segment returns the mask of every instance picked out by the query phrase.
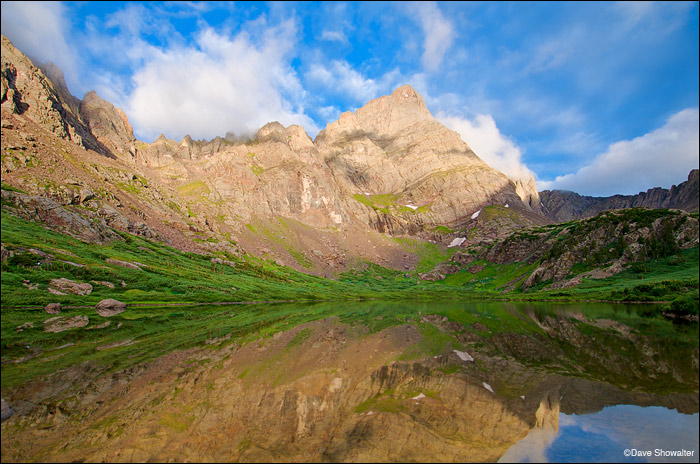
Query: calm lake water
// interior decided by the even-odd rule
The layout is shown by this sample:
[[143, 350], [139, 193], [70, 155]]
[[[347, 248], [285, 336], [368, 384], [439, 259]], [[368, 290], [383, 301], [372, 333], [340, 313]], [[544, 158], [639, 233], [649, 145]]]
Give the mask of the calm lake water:
[[[121, 317], [122, 328], [74, 333], [79, 343], [59, 351], [59, 355], [73, 349], [121, 360], [139, 359], [145, 350], [172, 347], [172, 333], [188, 334], [181, 349], [189, 349], [187, 355], [173, 355], [136, 374], [120, 374], [84, 396], [45, 399], [46, 390], [27, 388], [2, 393], [19, 414], [3, 423], [3, 462], [40, 460], [46, 456], [58, 461], [109, 461], [402, 462], [698, 462], [699, 405], [698, 392], [698, 324], [679, 325], [649, 315], [659, 308], [641, 305], [486, 302], [396, 302], [374, 301], [149, 308], [132, 308]], [[46, 401], [66, 405], [65, 414], [91, 410], [77, 422], [32, 411], [31, 405]], [[6, 364], [3, 369], [38, 368], [58, 362], [54, 351], [20, 364]], [[73, 383], [70, 372], [51, 381], [52, 386]], [[116, 343], [134, 338], [140, 343]]]
[[699, 414], [686, 414], [662, 407], [642, 407], [631, 405], [618, 405], [605, 408], [599, 412], [580, 415], [559, 413], [559, 428], [549, 427], [533, 429], [526, 437], [511, 447], [498, 462], [698, 462], [699, 438]]

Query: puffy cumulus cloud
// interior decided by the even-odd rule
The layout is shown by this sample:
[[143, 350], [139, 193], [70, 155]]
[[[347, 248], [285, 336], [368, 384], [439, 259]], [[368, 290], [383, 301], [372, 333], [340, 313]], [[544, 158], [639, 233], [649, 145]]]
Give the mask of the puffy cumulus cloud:
[[687, 108], [671, 116], [663, 126], [642, 136], [630, 140], [620, 141], [610, 145], [606, 151], [595, 157], [591, 163], [574, 173], [556, 177], [553, 181], [539, 181], [541, 189], [571, 190], [583, 195], [606, 196], [617, 194], [635, 194], [653, 187], [662, 187], [667, 188], [686, 179], [690, 170], [698, 167], [699, 139], [699, 108]]
[[74, 49], [68, 44], [66, 30], [70, 25], [65, 7], [61, 2], [2, 1], [2, 7], [1, 28], [2, 34], [9, 38], [18, 49], [31, 58], [41, 62], [53, 62], [63, 70], [69, 87], [75, 87], [78, 80], [78, 66]]
[[452, 22], [445, 17], [435, 2], [421, 2], [414, 5], [411, 1], [409, 6], [414, 15], [418, 17], [424, 34], [423, 51], [421, 58], [421, 62], [425, 71], [437, 71], [442, 63], [445, 54], [451, 47], [456, 34]]
[[232, 37], [208, 28], [202, 29], [193, 45], [174, 46], [147, 57], [142, 67], [133, 74], [133, 91], [127, 99], [125, 110], [138, 136], [150, 141], [162, 133], [171, 138], [178, 139], [189, 133], [194, 138], [211, 138], [232, 131], [238, 134], [250, 135], [267, 122], [278, 121], [285, 125], [299, 124], [312, 133], [318, 131], [316, 124], [305, 113], [302, 105], [305, 93], [291, 65], [290, 53], [295, 42], [296, 28], [293, 21], [289, 20], [277, 26], [265, 29], [257, 41], [245, 30]]
[[459, 133], [462, 138], [483, 161], [493, 168], [504, 173], [511, 179], [527, 181], [535, 175], [522, 161], [522, 153], [519, 147], [510, 139], [501, 133], [491, 115], [479, 114], [472, 120], [456, 116], [449, 116], [439, 113], [437, 119], [451, 129]]

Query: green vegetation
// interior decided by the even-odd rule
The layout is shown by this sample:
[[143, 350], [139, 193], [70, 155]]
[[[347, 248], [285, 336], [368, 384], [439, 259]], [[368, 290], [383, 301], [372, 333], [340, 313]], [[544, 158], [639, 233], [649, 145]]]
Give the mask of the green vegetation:
[[204, 195], [210, 193], [210, 190], [202, 180], [198, 180], [177, 187], [177, 191], [182, 195], [187, 196], [199, 196]]
[[421, 213], [429, 211], [429, 206], [425, 205], [415, 209], [397, 203], [398, 195], [385, 194], [377, 195], [372, 195], [356, 194], [352, 197], [359, 202], [373, 209], [377, 212], [390, 215], [390, 214], [403, 213]]
[[415, 254], [418, 258], [418, 262], [416, 266], [416, 271], [422, 273], [430, 271], [438, 264], [446, 261], [457, 251], [456, 248], [446, 248], [433, 243], [415, 239], [407, 238], [393, 238], [398, 243], [408, 252]]
[[[541, 310], [543, 304], [515, 303], [511, 301], [571, 301], [594, 300], [665, 302], [653, 305], [639, 305], [634, 310], [628, 305], [586, 305], [585, 316], [619, 321], [662, 340], [674, 340], [662, 349], [683, 350], [697, 341], [697, 329], [685, 332], [660, 316], [662, 312], [684, 315], [698, 315], [698, 246], [683, 251], [650, 242], [657, 255], [607, 279], [589, 279], [574, 288], [544, 291], [545, 282], [526, 292], [519, 285], [541, 262], [500, 264], [478, 260], [441, 282], [419, 282], [415, 275], [365, 262], [331, 280], [313, 276], [252, 256], [236, 257], [222, 252], [206, 255], [184, 252], [158, 242], [120, 232], [121, 239], [105, 245], [88, 244], [2, 212], [2, 245], [11, 253], [2, 261], [2, 385], [7, 387], [86, 361], [110, 371], [131, 367], [175, 350], [232, 343], [244, 343], [332, 315], [369, 333], [408, 323], [417, 326], [421, 340], [397, 358], [404, 361], [464, 349], [459, 333], [480, 337], [484, 344], [504, 333], [540, 341], [549, 335], [528, 316]], [[406, 250], [418, 255], [417, 272], [425, 272], [452, 256], [453, 250], [412, 239], [396, 239]], [[43, 331], [43, 322], [49, 318], [42, 306], [56, 301], [65, 305], [60, 316], [88, 315], [89, 326], [54, 334]], [[272, 225], [248, 224], [252, 233], [260, 233], [295, 254], [287, 240], [291, 223], [280, 221]], [[54, 295], [48, 292], [51, 280], [61, 277], [93, 285], [90, 295]], [[96, 314], [94, 304], [108, 297], [129, 303], [127, 312], [106, 319]], [[565, 230], [587, 226], [574, 222], [519, 232], [519, 240], [529, 240], [529, 235], [544, 234], [554, 237]], [[446, 332], [422, 319], [425, 314], [439, 314], [464, 326], [463, 332]], [[390, 411], [400, 407], [401, 398], [385, 394], [362, 408]], [[610, 335], [606, 328], [582, 326], [579, 330], [594, 343]], [[240, 304], [210, 305], [206, 303], [294, 300], [295, 304]], [[313, 334], [304, 328], [287, 344], [289, 349], [302, 344]], [[139, 263], [139, 270], [107, 263], [108, 259]], [[576, 358], [575, 348], [558, 342], [560, 351]], [[325, 303], [320, 300], [374, 300], [366, 303]], [[186, 421], [163, 419], [174, 430], [186, 425]], [[216, 257], [231, 261], [234, 265], [211, 265]], [[450, 374], [462, 368], [446, 364], [441, 371]], [[567, 307], [549, 303], [548, 310], [565, 311]], [[588, 359], [589, 372], [604, 369]], [[535, 366], [549, 358], [543, 355], [531, 361]], [[559, 365], [558, 369], [575, 372], [573, 365]], [[311, 261], [298, 252], [297, 262]], [[619, 341], [621, 350], [631, 348]], [[27, 322], [33, 326], [16, 330]], [[636, 221], [647, 221], [651, 218], [637, 217]], [[174, 306], [185, 303], [198, 305]]]

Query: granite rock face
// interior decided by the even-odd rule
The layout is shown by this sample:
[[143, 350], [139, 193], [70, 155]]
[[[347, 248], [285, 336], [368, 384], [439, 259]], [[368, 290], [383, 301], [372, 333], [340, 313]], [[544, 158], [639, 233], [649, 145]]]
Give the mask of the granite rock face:
[[[371, 207], [357, 213], [370, 225], [379, 231], [392, 233], [419, 232], [425, 225], [454, 224], [467, 218], [483, 206], [491, 204], [507, 204], [511, 207], [531, 213], [529, 190], [515, 183], [503, 174], [491, 168], [478, 157], [456, 132], [450, 130], [432, 117], [420, 95], [408, 84], [395, 90], [391, 95], [372, 100], [354, 113], [347, 112], [320, 132], [315, 141], [326, 162], [346, 193]], [[389, 204], [378, 204], [375, 200], [384, 200], [383, 196], [389, 196]], [[528, 203], [523, 202], [520, 193], [526, 198]]]
[[76, 101], [68, 91], [61, 71], [51, 63], [44, 68], [58, 82], [58, 86], [50, 79], [10, 42], [6, 37], [2, 36], [2, 72], [0, 72], [0, 104], [12, 113], [25, 116], [60, 138], [72, 141], [86, 149], [90, 149], [106, 156], [114, 156], [93, 135], [77, 109]]
[[113, 153], [128, 154], [134, 150], [133, 145], [136, 140], [134, 136], [132, 128], [127, 117], [122, 110], [101, 98], [93, 91], [86, 94], [80, 104], [80, 114], [88, 125], [93, 135]]

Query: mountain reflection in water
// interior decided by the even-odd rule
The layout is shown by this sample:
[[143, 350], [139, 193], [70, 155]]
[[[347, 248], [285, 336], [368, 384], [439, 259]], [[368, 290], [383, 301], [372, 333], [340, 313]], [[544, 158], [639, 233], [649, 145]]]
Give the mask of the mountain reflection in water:
[[[51, 461], [251, 461], [378, 462], [513, 461], [625, 461], [623, 449], [692, 449], [697, 462], [698, 402], [698, 326], [680, 327], [663, 320], [640, 317], [635, 308], [618, 305], [557, 305], [470, 302], [408, 303], [373, 302], [235, 308], [221, 319], [222, 332], [249, 319], [260, 325], [286, 314], [290, 319], [318, 312], [325, 318], [288, 324], [291, 328], [251, 342], [239, 343], [232, 337], [220, 337], [203, 347], [172, 353], [144, 366], [81, 380], [86, 374], [77, 367], [2, 394], [19, 412], [2, 425], [2, 461], [46, 460]], [[114, 348], [123, 356], [134, 355], [142, 344]], [[217, 317], [219, 309], [196, 309], [204, 317]]]

